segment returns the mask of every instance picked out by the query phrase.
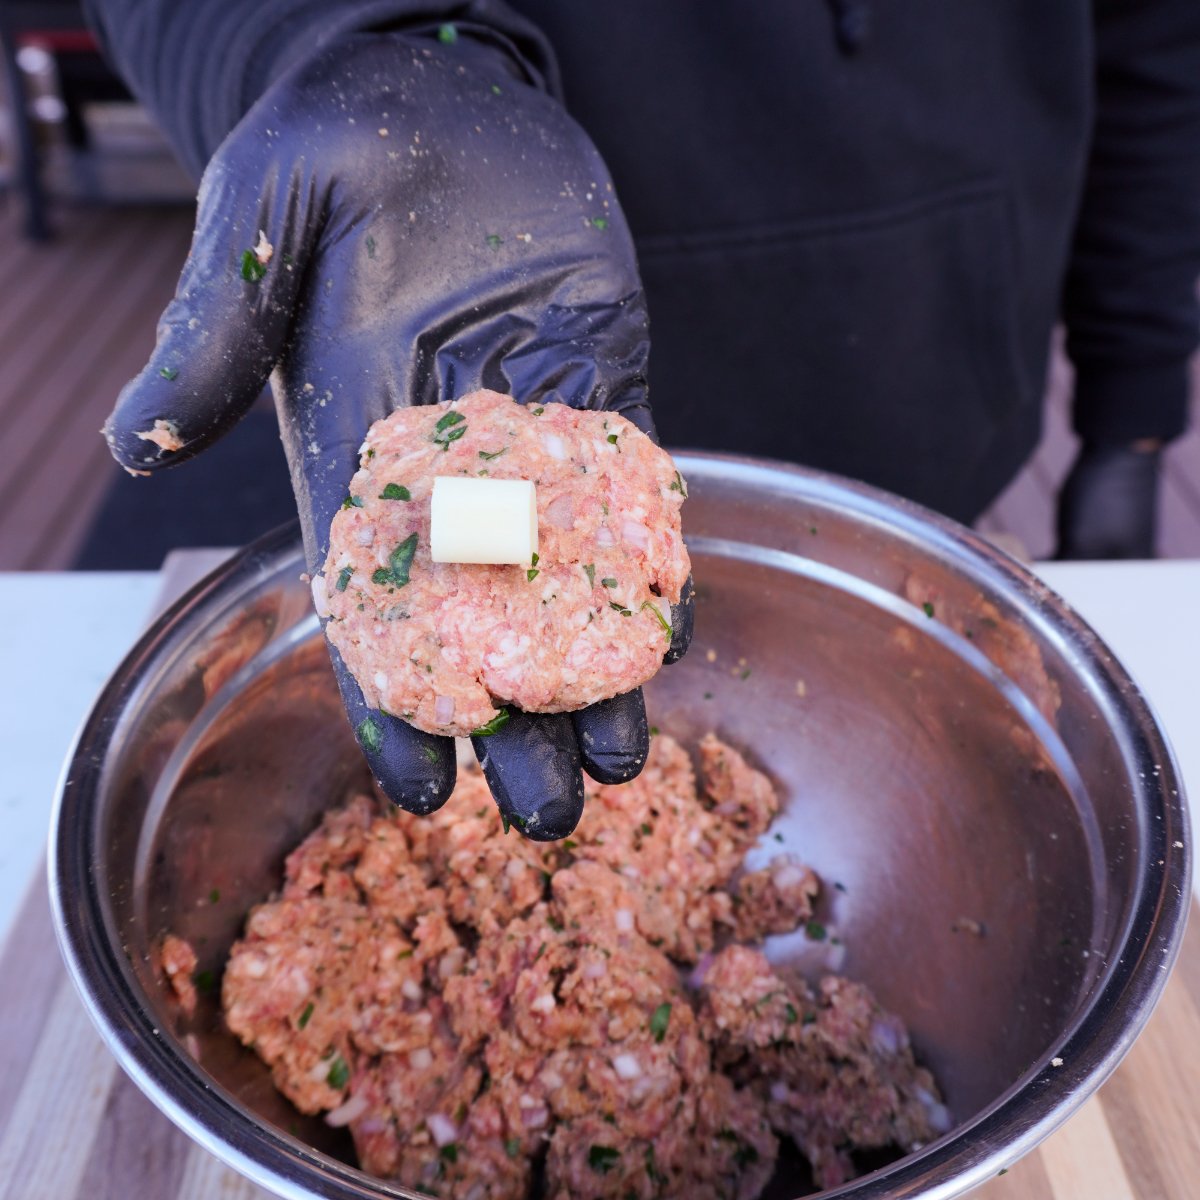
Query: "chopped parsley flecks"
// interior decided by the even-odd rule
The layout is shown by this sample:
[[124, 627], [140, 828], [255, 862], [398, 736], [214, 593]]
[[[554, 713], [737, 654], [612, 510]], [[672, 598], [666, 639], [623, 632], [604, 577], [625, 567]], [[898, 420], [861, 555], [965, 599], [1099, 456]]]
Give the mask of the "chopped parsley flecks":
[[369, 715], [358, 725], [356, 730], [360, 742], [365, 749], [376, 754], [382, 747], [382, 729]]
[[653, 602], [646, 600], [641, 606], [641, 611], [645, 611], [648, 607], [652, 612], [669, 640], [673, 637], [673, 628], [671, 623], [667, 621], [658, 607]]
[[379, 495], [379, 499], [406, 501], [411, 500], [411, 495], [407, 487], [393, 482], [389, 482]]
[[510, 819], [502, 811], [501, 818], [503, 833], [507, 835], [511, 827]]
[[657, 1044], [662, 1042], [668, 1029], [672, 1007], [670, 1003], [662, 1003], [654, 1010], [649, 1023], [649, 1029]]
[[347, 566], [340, 571], [338, 577], [336, 585], [336, 590], [343, 593], [347, 588], [355, 568], [352, 566]]
[[927, 601], [923, 603], [922, 608], [925, 614], [929, 618], [933, 618], [935, 614], [934, 606], [931, 602]]
[[376, 584], [384, 584], [398, 587], [408, 585], [411, 566], [417, 545], [418, 536], [415, 532], [395, 547], [389, 556], [389, 563], [387, 567], [378, 569], [372, 574], [372, 581]]
[[178, 375], [178, 369], [173, 367], [164, 367], [159, 370], [159, 375], [167, 381], [174, 381]]
[[487, 245], [494, 250], [499, 248], [503, 243], [503, 239], [497, 234], [488, 234], [485, 239]]
[[444, 23], [439, 26], [437, 34], [439, 41], [444, 44], [454, 44], [458, 39], [458, 32], [456, 26], [452, 23]]
[[687, 499], [687, 492], [685, 483], [680, 473], [676, 470], [674, 480], [671, 484], [669, 490], [674, 490], [680, 492], [683, 498]]
[[350, 1070], [348, 1065], [339, 1053], [335, 1053], [326, 1078], [326, 1081], [330, 1087], [339, 1090], [345, 1087], [349, 1080]]
[[361, 497], [349, 495], [343, 501], [341, 507], [344, 510], [354, 507], [362, 508], [364, 503]]
[[583, 569], [589, 581], [589, 586], [594, 588], [595, 584], [595, 565], [592, 563], [583, 564]]
[[430, 763], [437, 763], [440, 757], [438, 751], [435, 747], [427, 745], [423, 749], [423, 754]]
[[539, 406], [531, 410], [533, 415], [536, 416], [544, 415], [543, 414], [545, 410], [544, 406]]
[[439, 1148], [439, 1155], [443, 1160], [453, 1164], [458, 1162], [458, 1148], [455, 1142], [450, 1142], [443, 1145]]
[[471, 737], [484, 737], [494, 735], [507, 724], [510, 718], [509, 710], [502, 707], [490, 721], [471, 732]]
[[588, 1164], [591, 1169], [601, 1174], [606, 1174], [616, 1166], [620, 1158], [620, 1151], [612, 1147], [594, 1144], [589, 1148], [588, 1157]]
[[193, 976], [193, 981], [196, 987], [201, 993], [206, 994], [212, 993], [215, 989], [216, 983], [216, 979], [213, 971], [205, 969], [196, 972]]
[[618, 586], [618, 580], [612, 577], [603, 577], [601, 580], [601, 585], [606, 588], [613, 589]]
[[440, 418], [435, 427], [435, 431], [431, 440], [436, 444], [441, 446], [446, 451], [451, 443], [461, 438], [467, 431], [462, 414], [454, 411], [449, 411]]
[[595, 228], [602, 231], [607, 229], [609, 223], [608, 218], [602, 216], [592, 217], [590, 224]]
[[629, 609], [616, 602], [609, 602], [609, 607], [619, 612], [623, 616], [628, 617], [632, 615], [632, 611]]
[[208, 899], [210, 904], [215, 904], [219, 902], [220, 898], [220, 891], [216, 887], [210, 890]]
[[609, 444], [616, 445], [618, 441], [618, 435], [614, 433], [607, 435], [607, 439], [606, 439]]
[[818, 921], [814, 920], [809, 920], [805, 927], [806, 933], [809, 938], [820, 941], [825, 939], [827, 935], [827, 931], [824, 925]]
[[486, 461], [491, 461], [506, 453], [508, 449], [507, 446], [493, 452], [483, 451], [478, 451], [478, 457]]
[[314, 1003], [310, 1001], [306, 1005], [297, 1021], [297, 1026], [301, 1031], [306, 1027], [314, 1012]]
[[510, 1159], [514, 1159], [518, 1157], [520, 1150], [520, 1142], [518, 1138], [513, 1137], [505, 1140], [504, 1144], [505, 1152]]
[[241, 278], [245, 281], [255, 283], [261, 281], [267, 272], [267, 264], [259, 260], [252, 250], [245, 250], [241, 256], [240, 265]]
[[365, 238], [365, 243], [369, 259], [376, 259], [376, 243], [374, 237], [369, 235]]
[[785, 1004], [785, 1020], [788, 1025], [794, 1025], [799, 1019], [797, 1011], [791, 1003]]
[[741, 1168], [757, 1162], [759, 1158], [759, 1154], [756, 1148], [752, 1145], [748, 1143], [742, 1143], [738, 1147], [734, 1155], [734, 1160], [737, 1166]]

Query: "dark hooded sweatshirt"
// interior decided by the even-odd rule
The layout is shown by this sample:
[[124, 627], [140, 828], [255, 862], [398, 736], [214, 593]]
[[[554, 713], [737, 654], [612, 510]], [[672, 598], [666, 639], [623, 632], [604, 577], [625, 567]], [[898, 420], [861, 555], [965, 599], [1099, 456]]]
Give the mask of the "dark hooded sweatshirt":
[[341, 31], [402, 28], [432, 36], [442, 21], [503, 42], [532, 78], [559, 95], [605, 156], [636, 241], [651, 319], [650, 394], [664, 443], [774, 456], [864, 479], [971, 521], [1016, 473], [1036, 443], [1051, 332], [1061, 319], [1076, 372], [1075, 429], [1104, 444], [1176, 436], [1187, 423], [1187, 360], [1197, 340], [1196, 276], [1200, 271], [1200, 4], [1195, 0], [797, 0], [715, 4], [639, 0], [418, 3], [413, 0], [92, 0], [91, 13], [112, 58], [197, 175], [224, 136], [272, 80]]

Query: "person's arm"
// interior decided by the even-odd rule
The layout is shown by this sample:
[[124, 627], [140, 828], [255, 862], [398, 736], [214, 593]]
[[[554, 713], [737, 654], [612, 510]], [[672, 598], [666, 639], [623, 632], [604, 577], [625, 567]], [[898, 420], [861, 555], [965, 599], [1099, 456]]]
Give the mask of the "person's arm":
[[[486, 386], [516, 398], [619, 412], [654, 437], [646, 386], [647, 318], [631, 237], [601, 158], [505, 31], [448, 16], [506, 12], [499, 5], [469, 4], [434, 13], [397, 3], [392, 18], [368, 29], [299, 22], [314, 6], [295, 3], [275, 8], [280, 45], [266, 67], [223, 24], [230, 8], [256, 13], [255, 5], [205, 0], [187, 7], [190, 33], [176, 32], [174, 6], [129, 6], [113, 2], [104, 8], [110, 47], [130, 58], [130, 81], [182, 146], [204, 110], [205, 127], [190, 144], [199, 156], [218, 138], [200, 185], [196, 231], [175, 297], [162, 316], [151, 361], [123, 390], [104, 430], [114, 458], [139, 475], [179, 465], [231, 430], [270, 378], [289, 462], [310, 573], [320, 572], [329, 547], [330, 522], [345, 500], [367, 427], [397, 408], [451, 399]], [[603, 783], [629, 780], [645, 763], [650, 738], [640, 689], [572, 713], [514, 715], [476, 748], [501, 812], [529, 836], [560, 839], [572, 830], [584, 805], [581, 769]], [[453, 744], [366, 704], [361, 690], [334, 650], [334, 671], [366, 758], [387, 794], [411, 811], [429, 812], [447, 799], [455, 777]], [[156, 58], [172, 45], [206, 63], [236, 52], [242, 65], [208, 102], [167, 81]], [[692, 624], [689, 588], [672, 614], [670, 662], [685, 650]], [[205, 22], [222, 31], [215, 50], [186, 48], [207, 35]], [[184, 72], [202, 90], [191, 61]]]
[[1200, 268], [1200, 5], [1191, 0], [1095, 0], [1096, 112], [1085, 187], [1063, 299], [1068, 352], [1076, 371], [1073, 424], [1084, 445], [1061, 496], [1059, 528], [1061, 557], [1149, 557], [1154, 553], [1154, 519], [1161, 447], [1185, 430], [1188, 417], [1188, 362], [1200, 334], [1196, 289]]
[[198, 179], [222, 140], [270, 86], [325, 45], [349, 33], [388, 29], [432, 37], [445, 24], [502, 49], [514, 74], [532, 86], [559, 96], [557, 65], [548, 42], [538, 29], [498, 0], [185, 0], [85, 0], [85, 12], [109, 60], [164, 132], [184, 166]]

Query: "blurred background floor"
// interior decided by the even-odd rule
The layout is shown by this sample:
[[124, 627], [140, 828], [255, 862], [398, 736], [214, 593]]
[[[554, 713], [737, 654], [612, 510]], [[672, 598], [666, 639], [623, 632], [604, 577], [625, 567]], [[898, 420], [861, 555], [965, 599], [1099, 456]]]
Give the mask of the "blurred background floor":
[[[285, 465], [270, 405], [261, 401], [235, 433], [193, 462], [153, 479], [131, 479], [113, 464], [98, 431], [122, 385], [143, 365], [153, 344], [156, 320], [171, 296], [191, 237], [193, 190], [147, 117], [104, 77], [70, 0], [28, 6], [0, 0], [0, 40], [4, 47], [7, 86], [0, 98], [0, 570], [156, 568], [174, 546], [234, 545], [291, 517]], [[1076, 451], [1069, 425], [1070, 371], [1057, 354], [1049, 378], [1044, 439], [1024, 471], [977, 523], [980, 531], [1030, 559], [1052, 555], [1055, 495]], [[1167, 452], [1158, 551], [1162, 557], [1200, 557], [1200, 430], [1194, 429]], [[24, 7], [44, 24], [52, 14], [60, 25], [33, 35], [13, 29]], [[42, 210], [32, 222], [26, 171], [32, 149]], [[1193, 372], [1193, 419], [1200, 418], [1200, 371]], [[101, 513], [105, 538], [87, 537]], [[31, 240], [39, 226], [52, 236]]]

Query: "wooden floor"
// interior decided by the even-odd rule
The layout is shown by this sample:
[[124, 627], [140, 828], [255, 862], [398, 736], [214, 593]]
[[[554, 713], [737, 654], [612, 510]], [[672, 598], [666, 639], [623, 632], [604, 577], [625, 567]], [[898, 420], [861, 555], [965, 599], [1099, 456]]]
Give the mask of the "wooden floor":
[[[69, 568], [104, 488], [116, 470], [97, 432], [122, 384], [142, 366], [153, 342], [156, 319], [170, 297], [189, 242], [192, 215], [187, 206], [59, 209], [55, 242], [36, 246], [21, 238], [14, 204], [0, 207], [0, 570]], [[1059, 360], [1051, 372], [1045, 439], [1027, 468], [978, 524], [983, 533], [1014, 537], [1030, 558], [1047, 557], [1053, 550], [1053, 497], [1075, 451], [1066, 413], [1070, 372]], [[1162, 503], [1160, 553], [1166, 557], [1200, 557], [1200, 431], [1193, 431], [1170, 450]]]
[[33, 244], [20, 237], [15, 206], [8, 204], [0, 215], [0, 569], [64, 569], [71, 564], [105, 487], [117, 469], [98, 431], [123, 383], [142, 367], [153, 344], [156, 319], [171, 296], [189, 243], [192, 217], [185, 208], [81, 208], [60, 212], [57, 237], [51, 244]]

